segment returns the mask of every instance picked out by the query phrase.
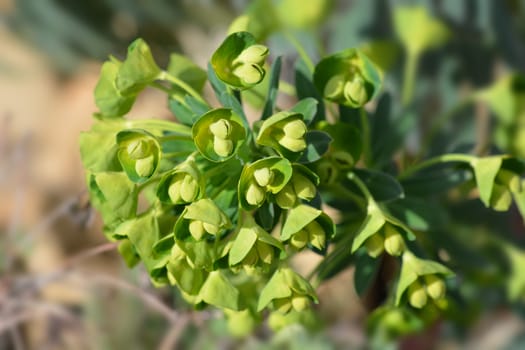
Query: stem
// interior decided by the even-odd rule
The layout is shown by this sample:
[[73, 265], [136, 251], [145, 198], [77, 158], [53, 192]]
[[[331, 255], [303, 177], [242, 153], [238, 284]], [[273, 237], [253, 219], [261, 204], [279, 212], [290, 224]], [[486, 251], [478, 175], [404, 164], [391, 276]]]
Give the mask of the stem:
[[295, 86], [283, 80], [280, 80], [279, 82], [279, 86], [280, 92], [290, 96], [296, 96], [296, 91]]
[[363, 156], [365, 165], [369, 165], [371, 156], [370, 143], [370, 129], [368, 116], [364, 108], [360, 108], [360, 117], [362, 133], [363, 143]]
[[412, 100], [416, 73], [419, 56], [419, 53], [413, 53], [409, 51], [407, 54], [407, 58], [406, 63], [404, 69], [403, 81], [402, 94], [402, 105], [407, 106]]
[[186, 105], [186, 104], [182, 96], [178, 95], [180, 94], [173, 93], [173, 91], [161, 84], [157, 82], [154, 82], [149, 85], [154, 88], [155, 88], [164, 92], [171, 98], [184, 105]]
[[459, 162], [470, 163], [476, 159], [476, 157], [472, 155], [466, 154], [444, 154], [446, 155], [441, 155], [427, 160], [420, 163], [406, 170], [398, 176], [398, 179], [401, 180], [409, 177], [415, 173], [423, 169], [440, 163], [451, 162]]
[[208, 105], [206, 101], [203, 99], [201, 95], [188, 84], [182, 80], [172, 75], [168, 72], [167, 71], [163, 71], [159, 74], [158, 79], [168, 81], [176, 85], [181, 88], [194, 98], [206, 105]]
[[148, 119], [144, 120], [127, 120], [125, 124], [125, 128], [142, 128], [146, 129], [151, 128], [155, 128], [160, 129], [166, 131], [170, 131], [178, 133], [182, 135], [192, 136], [191, 129], [187, 126], [170, 121], [161, 119]]
[[347, 175], [350, 180], [354, 182], [363, 194], [365, 198], [368, 203], [374, 202], [374, 201], [373, 197], [364, 183], [355, 173], [351, 172], [350, 171]]
[[308, 68], [313, 74], [315, 67], [315, 66], [313, 62], [308, 55], [306, 51], [302, 45], [290, 32], [286, 31], [284, 33], [285, 38], [292, 44], [297, 51], [302, 60], [304, 61]]

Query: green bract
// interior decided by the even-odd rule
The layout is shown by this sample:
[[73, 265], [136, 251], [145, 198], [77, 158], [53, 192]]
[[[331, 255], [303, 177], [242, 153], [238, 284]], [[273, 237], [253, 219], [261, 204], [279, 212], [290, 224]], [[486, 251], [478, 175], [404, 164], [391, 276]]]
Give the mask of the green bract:
[[244, 142], [246, 136], [246, 132], [243, 126], [242, 120], [231, 109], [223, 108], [219, 108], [210, 111], [201, 116], [193, 126], [192, 131], [194, 141], [196, 146], [203, 156], [212, 161], [221, 162], [233, 157], [239, 148]]
[[262, 124], [256, 141], [258, 144], [271, 147], [284, 157], [293, 160], [307, 147], [305, 137], [307, 130], [306, 125], [301, 114], [292, 112], [279, 112], [266, 119]]
[[348, 49], [325, 58], [320, 61], [315, 68], [314, 77], [314, 82], [316, 87], [323, 95], [326, 99], [349, 107], [356, 108], [361, 107], [377, 95], [381, 86], [381, 73], [372, 61], [360, 51], [356, 49]]
[[308, 244], [322, 251], [326, 247], [327, 241], [331, 238], [335, 231], [335, 227], [331, 219], [322, 211], [306, 205], [301, 204], [291, 209], [290, 209], [281, 230], [281, 240], [284, 241], [290, 240], [290, 244], [297, 249], [302, 249]]
[[200, 240], [209, 235], [216, 236], [220, 234], [226, 229], [231, 228], [231, 223], [229, 219], [219, 207], [210, 199], [205, 198], [189, 204], [183, 212], [175, 225], [174, 231], [177, 239], [185, 239], [191, 236], [195, 240]]
[[319, 183], [319, 177], [305, 166], [298, 164], [293, 164], [293, 174], [290, 181], [275, 195], [275, 201], [281, 208], [288, 209], [294, 207], [299, 200], [311, 201], [316, 195], [316, 187]]
[[118, 133], [116, 137], [118, 146], [118, 158], [122, 167], [128, 176], [133, 182], [140, 183], [150, 178], [155, 172], [159, 164], [161, 156], [161, 152], [159, 143], [153, 135], [144, 130], [125, 130]]
[[194, 161], [188, 161], [183, 163], [182, 163], [172, 170], [164, 174], [159, 182], [157, 189], [157, 197], [163, 202], [175, 204], [181, 204], [193, 202], [202, 197], [204, 193], [204, 179], [201, 175]]
[[275, 194], [282, 190], [291, 178], [293, 170], [291, 164], [287, 159], [276, 157], [269, 157], [245, 166], [242, 171], [238, 186], [238, 196], [241, 207], [246, 210], [252, 210], [262, 205], [267, 197], [267, 193]]
[[213, 68], [219, 79], [231, 86], [240, 89], [248, 88], [261, 82], [265, 75], [264, 64], [266, 58], [269, 52], [267, 47], [263, 45], [258, 45], [254, 36], [247, 32], [236, 32], [229, 35], [212, 56], [211, 63]]
[[99, 80], [95, 88], [95, 103], [99, 109], [101, 117], [119, 117], [129, 112], [135, 100], [135, 95], [124, 96], [119, 90], [116, 85], [116, 80], [119, 69], [122, 63], [112, 57], [111, 60], [104, 63], [102, 67]]

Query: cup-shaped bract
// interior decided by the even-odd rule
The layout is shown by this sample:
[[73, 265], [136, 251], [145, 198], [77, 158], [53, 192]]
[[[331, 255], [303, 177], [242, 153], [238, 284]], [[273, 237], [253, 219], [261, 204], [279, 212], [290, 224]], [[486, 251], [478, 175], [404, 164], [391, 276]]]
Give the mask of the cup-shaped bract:
[[261, 82], [265, 75], [264, 63], [269, 51], [266, 46], [257, 44], [254, 36], [248, 32], [235, 32], [228, 36], [214, 53], [211, 60], [211, 64], [218, 78], [227, 84], [238, 89], [245, 89], [253, 86]]
[[158, 167], [161, 156], [161, 148], [156, 138], [147, 131], [139, 129], [132, 129], [119, 132], [116, 137], [118, 146], [118, 151], [117, 155], [120, 163], [130, 180], [136, 183], [140, 183], [145, 181], [153, 175]]
[[220, 108], [211, 110], [200, 117], [195, 123], [192, 128], [193, 139], [197, 148], [204, 157], [214, 162], [222, 162], [232, 158], [244, 142], [246, 137], [246, 131], [243, 125], [242, 119], [230, 109], [226, 108]]
[[367, 56], [357, 49], [348, 49], [322, 59], [315, 68], [314, 75], [314, 83], [316, 87], [323, 95], [326, 99], [348, 107], [355, 108], [361, 107], [376, 96], [381, 86], [382, 79], [380, 70], [376, 66]]
[[309, 169], [303, 165], [299, 164], [293, 164], [293, 174], [290, 181], [286, 185], [284, 188], [275, 195], [275, 201], [282, 209], [289, 209], [295, 206], [299, 200], [311, 201], [316, 195], [317, 191], [316, 187], [319, 183], [319, 177]]
[[256, 223], [251, 215], [245, 215], [240, 223], [240, 227], [233, 238], [233, 242], [229, 251], [229, 262], [230, 266], [240, 265], [250, 267], [264, 267], [272, 264], [279, 256], [280, 252], [284, 252], [284, 248], [281, 242], [272, 236]]
[[290, 268], [281, 268], [275, 272], [261, 292], [257, 308], [259, 312], [271, 304], [273, 308], [283, 313], [289, 312], [292, 308], [297, 311], [302, 311], [306, 309], [312, 301], [317, 303], [317, 297], [313, 288], [305, 279]]
[[323, 250], [326, 246], [327, 240], [331, 238], [335, 232], [335, 227], [333, 222], [330, 217], [320, 210], [304, 204], [300, 204], [289, 210], [281, 231], [281, 241], [289, 241], [291, 245], [298, 249], [304, 248], [307, 244], [319, 250]]
[[187, 161], [180, 164], [172, 170], [165, 173], [160, 180], [156, 192], [159, 199], [164, 203], [179, 204], [185, 204], [196, 201], [202, 197], [205, 191], [205, 186], [204, 179], [194, 161]]
[[188, 205], [184, 210], [178, 219], [174, 227], [175, 237], [180, 240], [188, 239], [191, 235], [195, 241], [199, 241], [208, 236], [216, 236], [220, 234], [225, 230], [231, 228], [231, 223], [228, 217], [211, 199], [203, 198]]
[[278, 157], [268, 157], [244, 166], [240, 178], [238, 186], [238, 196], [241, 207], [246, 210], [252, 210], [261, 206], [266, 199], [267, 193], [271, 193], [275, 194], [282, 190], [289, 181], [292, 176], [293, 170], [291, 163], [287, 159]]
[[116, 59], [112, 57], [111, 60], [105, 62], [102, 66], [100, 76], [94, 91], [96, 105], [99, 109], [99, 114], [103, 117], [120, 117], [127, 113], [131, 108], [136, 99], [134, 95], [123, 96], [116, 86], [116, 80], [118, 71], [122, 63]]
[[298, 113], [283, 111], [271, 116], [263, 122], [259, 131], [256, 142], [261, 145], [267, 146], [271, 147], [284, 157], [294, 161], [307, 146], [305, 138], [307, 131], [307, 127], [303, 120], [303, 115]]
[[136, 95], [149, 84], [156, 80], [161, 72], [161, 70], [155, 62], [150, 49], [144, 40], [139, 38], [130, 44], [128, 48], [127, 56], [120, 67], [117, 75], [116, 84], [119, 91], [124, 95]]

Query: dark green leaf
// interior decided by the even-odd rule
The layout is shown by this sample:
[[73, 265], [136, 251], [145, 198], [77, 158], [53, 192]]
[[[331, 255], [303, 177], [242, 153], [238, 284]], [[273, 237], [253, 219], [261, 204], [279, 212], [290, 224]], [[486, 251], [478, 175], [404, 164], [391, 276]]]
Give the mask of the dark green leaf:
[[275, 59], [272, 65], [270, 75], [269, 89], [268, 90], [267, 99], [261, 116], [261, 120], [266, 119], [274, 113], [275, 105], [278, 92], [281, 67], [282, 57], [280, 56]]
[[307, 143], [307, 147], [299, 160], [300, 163], [311, 163], [316, 161], [320, 159], [328, 150], [332, 139], [329, 134], [322, 131], [314, 130], [306, 133], [305, 139]]
[[357, 254], [358, 255], [355, 261], [354, 285], [356, 292], [359, 296], [363, 296], [366, 292], [372, 285], [375, 279], [377, 273], [381, 264], [381, 259], [377, 259], [370, 257], [365, 251]]
[[398, 181], [393, 177], [387, 173], [366, 169], [354, 169], [354, 171], [365, 184], [376, 201], [389, 201], [405, 197], [404, 196], [403, 189]]

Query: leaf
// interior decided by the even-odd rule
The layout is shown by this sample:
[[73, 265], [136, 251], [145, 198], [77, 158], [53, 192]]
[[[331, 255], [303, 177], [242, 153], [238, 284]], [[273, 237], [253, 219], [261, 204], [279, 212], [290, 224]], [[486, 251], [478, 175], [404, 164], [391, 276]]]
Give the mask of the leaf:
[[140, 257], [136, 252], [134, 248], [132, 243], [127, 239], [123, 239], [120, 243], [118, 247], [118, 250], [121, 255], [124, 259], [125, 262], [128, 267], [131, 268], [138, 264], [140, 261]]
[[449, 163], [434, 167], [430, 171], [419, 172], [409, 178], [401, 180], [401, 184], [407, 195], [420, 196], [424, 196], [441, 193], [445, 192], [462, 184], [472, 179], [472, 172], [466, 168], [460, 168], [456, 165], [458, 164]]
[[325, 120], [325, 108], [322, 95], [318, 91], [314, 85], [312, 79], [313, 79], [312, 75], [309, 71], [305, 64], [301, 61], [297, 61], [295, 68], [295, 84], [297, 96], [301, 101], [307, 98], [313, 98], [318, 102], [318, 106], [314, 118], [309, 122], [320, 121]]
[[289, 210], [285, 221], [282, 228], [280, 237], [282, 241], [288, 240], [294, 234], [303, 228], [311, 222], [321, 215], [322, 211], [307, 205], [301, 204]]
[[404, 197], [403, 189], [399, 182], [392, 176], [386, 173], [368, 169], [355, 169], [353, 170], [365, 184], [376, 201], [390, 201]]
[[257, 240], [257, 235], [254, 230], [250, 227], [242, 227], [239, 231], [234, 241], [229, 253], [229, 263], [231, 266], [240, 263], [244, 259], [251, 249]]
[[332, 139], [328, 133], [322, 131], [314, 130], [308, 132], [305, 137], [307, 143], [307, 147], [298, 161], [301, 163], [311, 163], [316, 161], [320, 159], [328, 150]]
[[352, 252], [354, 252], [360, 247], [361, 247], [366, 240], [377, 232], [386, 222], [385, 218], [383, 214], [375, 202], [369, 202], [367, 209], [367, 215], [364, 221], [361, 225], [357, 232], [352, 245]]
[[94, 94], [95, 96], [95, 102], [100, 111], [101, 117], [119, 117], [129, 112], [135, 101], [135, 96], [122, 96], [115, 83], [118, 71], [121, 63], [115, 60], [107, 61], [102, 65], [99, 79], [95, 88]]
[[480, 196], [481, 201], [488, 207], [490, 206], [490, 200], [493, 189], [496, 176], [501, 166], [502, 162], [501, 156], [490, 156], [492, 157], [477, 158], [471, 161], [471, 165], [474, 171], [475, 176], [477, 185], [479, 190]]
[[85, 132], [81, 132], [79, 141], [81, 158], [84, 168], [91, 172], [121, 171], [122, 169], [117, 157], [117, 153], [118, 149], [116, 141], [116, 136], [123, 126], [123, 120], [119, 120], [112, 122], [107, 121], [101, 122], [97, 122], [92, 126], [90, 131]]
[[303, 115], [303, 119], [306, 125], [310, 125], [317, 113], [317, 107], [319, 103], [316, 99], [309, 97], [302, 99], [288, 111], [299, 113]]
[[281, 270], [277, 270], [262, 290], [261, 290], [257, 307], [257, 311], [261, 311], [263, 309], [275, 299], [286, 298], [292, 296], [292, 291], [288, 285], [285, 277]]
[[217, 307], [230, 309], [233, 310], [239, 310], [239, 292], [223, 274], [221, 271], [214, 271], [209, 274], [199, 293], [198, 299]]
[[372, 286], [373, 282], [381, 264], [381, 259], [376, 259], [369, 256], [365, 251], [360, 254], [358, 253], [355, 261], [354, 284], [355, 289], [357, 294], [362, 297], [367, 290]]
[[180, 259], [171, 261], [167, 264], [167, 268], [169, 275], [174, 278], [177, 285], [182, 291], [191, 295], [197, 295], [201, 289], [206, 279], [207, 275], [206, 271], [202, 269], [198, 269], [191, 266], [189, 264], [185, 258]]
[[186, 83], [193, 88], [196, 92], [201, 92], [207, 79], [206, 71], [197, 65], [192, 61], [188, 58], [182, 55], [175, 53], [171, 53], [167, 70], [173, 76], [178, 78]]
[[[330, 124], [324, 121], [318, 124], [319, 129], [328, 133], [332, 137], [332, 141], [330, 144], [331, 153], [333, 158], [335, 152], [341, 151], [345, 152], [351, 156], [352, 160], [352, 164], [345, 164], [345, 166], [352, 165], [360, 159], [363, 144], [360, 131], [354, 126], [344, 122], [337, 122], [334, 124]], [[335, 158], [336, 162], [337, 158]]]
[[264, 106], [262, 114], [260, 119], [262, 120], [266, 119], [274, 113], [275, 105], [278, 92], [280, 75], [281, 70], [282, 56], [278, 56], [275, 60], [272, 65], [270, 75], [269, 87], [266, 102]]
[[442, 206], [426, 198], [408, 197], [406, 198], [400, 199], [388, 204], [388, 207], [394, 216], [399, 217], [401, 221], [406, 223], [410, 228], [422, 231], [435, 230], [446, 227], [449, 222], [449, 218], [447, 213]]
[[220, 99], [220, 97], [223, 93], [227, 92], [227, 88], [226, 84], [221, 81], [216, 74], [210, 62], [208, 65], [207, 75], [208, 73], [208, 78], [217, 98]]

